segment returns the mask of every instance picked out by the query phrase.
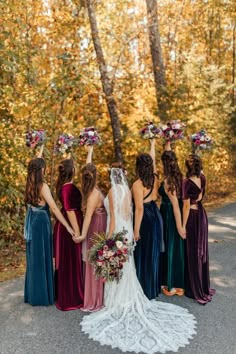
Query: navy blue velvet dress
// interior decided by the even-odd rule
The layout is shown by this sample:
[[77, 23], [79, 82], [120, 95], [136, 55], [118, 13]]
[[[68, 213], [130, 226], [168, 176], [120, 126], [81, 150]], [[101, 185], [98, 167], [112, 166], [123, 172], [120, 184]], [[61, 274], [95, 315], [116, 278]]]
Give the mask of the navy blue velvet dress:
[[54, 289], [53, 266], [52, 241], [52, 229], [48, 204], [44, 206], [28, 206], [25, 223], [25, 234], [27, 235], [26, 244], [26, 272], [25, 279], [24, 302], [36, 306], [47, 306], [54, 303]]
[[[151, 201], [144, 203], [144, 209], [143, 216], [140, 228], [140, 240], [138, 241], [134, 251], [134, 256], [137, 276], [142, 287], [144, 292], [148, 299], [155, 299], [158, 295], [160, 291], [159, 269], [160, 255], [163, 245], [163, 226], [162, 217], [155, 201]], [[145, 199], [149, 196], [147, 195]]]

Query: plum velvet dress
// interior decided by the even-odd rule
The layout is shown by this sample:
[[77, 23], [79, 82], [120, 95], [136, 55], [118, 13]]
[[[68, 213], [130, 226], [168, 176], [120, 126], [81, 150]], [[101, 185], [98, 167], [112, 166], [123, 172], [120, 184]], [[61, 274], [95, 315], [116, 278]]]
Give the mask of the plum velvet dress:
[[85, 268], [85, 278], [84, 301], [84, 305], [82, 309], [84, 311], [96, 311], [100, 310], [103, 306], [103, 299], [104, 285], [102, 279], [96, 279], [95, 276], [93, 266], [89, 263], [88, 258], [88, 253], [90, 249], [93, 245], [93, 241], [92, 238], [95, 233], [105, 233], [107, 224], [107, 213], [104, 207], [96, 208], [92, 216], [91, 222], [87, 234], [87, 238], [83, 242], [83, 259], [86, 265]]
[[[164, 188], [164, 182], [162, 182], [160, 187], [158, 191], [162, 199], [160, 210], [163, 220], [164, 238], [165, 248], [165, 252], [161, 254], [161, 284], [167, 286], [169, 292], [173, 288], [180, 288], [184, 289], [184, 241], [178, 233], [174, 214], [172, 204]], [[182, 209], [182, 200], [179, 200], [179, 205], [181, 211]]]
[[196, 300], [199, 304], [205, 304], [212, 300], [212, 296], [215, 294], [215, 290], [210, 288], [209, 265], [208, 240], [208, 221], [206, 212], [201, 201], [197, 201], [200, 194], [204, 197], [205, 192], [206, 180], [203, 174], [199, 177], [201, 178], [201, 189], [190, 179], [185, 179], [183, 183], [183, 199], [185, 200], [190, 199], [190, 205], [197, 205], [197, 210], [190, 208], [190, 211], [186, 226], [186, 231], [187, 235], [186, 240], [186, 249], [185, 272], [185, 295]]
[[24, 232], [26, 240], [26, 269], [24, 295], [24, 302], [32, 305], [33, 306], [46, 306], [54, 304], [54, 288], [53, 265], [52, 228], [50, 217], [49, 208], [47, 204], [43, 206], [36, 206], [28, 205], [24, 228]]
[[[55, 267], [55, 285], [56, 301], [55, 303], [57, 308], [64, 311], [79, 309], [83, 306], [84, 292], [83, 272], [82, 251], [81, 253], [82, 248], [81, 243], [77, 244], [73, 241], [72, 237], [61, 223], [57, 221], [54, 228], [54, 245]], [[74, 184], [70, 183], [62, 186], [61, 195], [61, 199], [62, 207], [61, 211], [68, 222], [67, 211], [74, 211], [81, 231], [82, 228], [83, 215], [81, 209], [82, 196], [78, 188]]]

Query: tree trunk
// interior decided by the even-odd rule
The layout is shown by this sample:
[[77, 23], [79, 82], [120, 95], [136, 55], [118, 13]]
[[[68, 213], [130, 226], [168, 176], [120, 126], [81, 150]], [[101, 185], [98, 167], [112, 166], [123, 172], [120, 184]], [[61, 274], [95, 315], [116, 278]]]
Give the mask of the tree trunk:
[[168, 105], [169, 107], [167, 92], [165, 72], [165, 68], [163, 62], [161, 45], [157, 12], [157, 0], [146, 0], [147, 13], [148, 19], [148, 26], [150, 47], [152, 59], [155, 84], [157, 105], [158, 107], [158, 112], [160, 119], [165, 121], [168, 117]]
[[88, 11], [89, 18], [93, 42], [96, 54], [98, 64], [100, 72], [102, 85], [111, 122], [113, 134], [114, 147], [115, 153], [115, 159], [118, 161], [123, 161], [121, 146], [121, 137], [120, 122], [119, 118], [116, 104], [115, 100], [113, 96], [113, 89], [111, 81], [109, 77], [105, 60], [102, 48], [97, 24], [96, 15], [94, 4], [94, 0], [86, 0], [86, 4]]
[[232, 52], [232, 82], [233, 86], [232, 91], [232, 106], [235, 107], [235, 86], [234, 88], [235, 80], [235, 74], [236, 62], [235, 64], [236, 58], [236, 25], [234, 22], [233, 29], [233, 33], [232, 38], [233, 36], [232, 43], [232, 47], [233, 45]]

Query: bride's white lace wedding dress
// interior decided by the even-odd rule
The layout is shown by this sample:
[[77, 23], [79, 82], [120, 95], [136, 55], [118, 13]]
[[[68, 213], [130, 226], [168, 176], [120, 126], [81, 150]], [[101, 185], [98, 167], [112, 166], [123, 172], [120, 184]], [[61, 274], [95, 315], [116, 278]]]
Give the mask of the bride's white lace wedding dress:
[[[146, 297], [137, 278], [133, 256], [129, 256], [129, 261], [125, 263], [123, 270], [123, 276], [117, 285], [117, 282], [106, 283], [105, 288], [104, 303], [105, 307], [101, 310], [84, 317], [81, 323], [82, 331], [88, 334], [90, 338], [99, 342], [103, 345], [109, 345], [114, 348], [116, 347], [125, 352], [129, 351], [138, 353], [139, 352], [150, 354], [158, 352], [174, 351], [175, 352], [181, 347], [187, 345], [195, 332], [195, 328], [196, 322], [193, 315], [189, 313], [187, 309], [175, 305], [154, 300], [150, 301]], [[132, 206], [131, 194], [127, 184], [125, 176], [122, 176], [122, 183], [116, 184], [115, 178], [111, 176], [113, 201], [115, 214], [115, 232], [121, 231], [124, 227], [128, 232], [127, 237], [131, 243], [133, 239]], [[105, 205], [108, 215], [108, 226], [109, 224], [109, 202], [107, 196], [105, 200]]]

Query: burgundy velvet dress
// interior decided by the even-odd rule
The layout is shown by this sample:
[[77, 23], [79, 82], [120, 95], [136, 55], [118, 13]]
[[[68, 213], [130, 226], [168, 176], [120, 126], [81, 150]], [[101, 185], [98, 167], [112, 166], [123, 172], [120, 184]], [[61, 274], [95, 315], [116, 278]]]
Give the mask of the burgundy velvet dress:
[[215, 290], [210, 288], [209, 265], [208, 240], [208, 221], [206, 212], [202, 205], [201, 201], [196, 202], [201, 192], [204, 197], [206, 182], [205, 176], [203, 174], [200, 176], [201, 180], [201, 189], [190, 179], [185, 179], [183, 183], [183, 199], [185, 200], [190, 199], [190, 205], [197, 205], [197, 210], [191, 208], [186, 226], [186, 231], [187, 235], [186, 240], [186, 249], [185, 272], [185, 295], [196, 300], [199, 304], [205, 304], [211, 301], [212, 297], [215, 293]]
[[85, 268], [85, 277], [84, 300], [84, 305], [82, 309], [83, 311], [87, 311], [91, 312], [100, 310], [103, 306], [103, 300], [104, 284], [102, 279], [96, 279], [95, 276], [93, 266], [89, 263], [88, 258], [88, 253], [89, 249], [93, 246], [92, 236], [96, 233], [105, 233], [107, 224], [107, 216], [106, 211], [104, 207], [99, 207], [101, 208], [96, 208], [92, 216], [91, 222], [87, 234], [87, 238], [83, 242], [83, 259], [86, 265]]
[[[54, 228], [54, 245], [55, 267], [55, 289], [56, 301], [55, 303], [57, 308], [64, 311], [72, 310], [81, 308], [83, 306], [84, 294], [83, 269], [82, 254], [82, 248], [81, 243], [77, 244], [72, 240], [72, 236], [68, 233], [65, 227], [58, 221], [57, 221]], [[78, 188], [74, 184], [70, 183], [62, 186], [61, 195], [62, 213], [68, 222], [68, 219], [66, 211], [74, 211], [81, 231], [82, 229], [83, 215], [81, 209], [82, 196]]]

